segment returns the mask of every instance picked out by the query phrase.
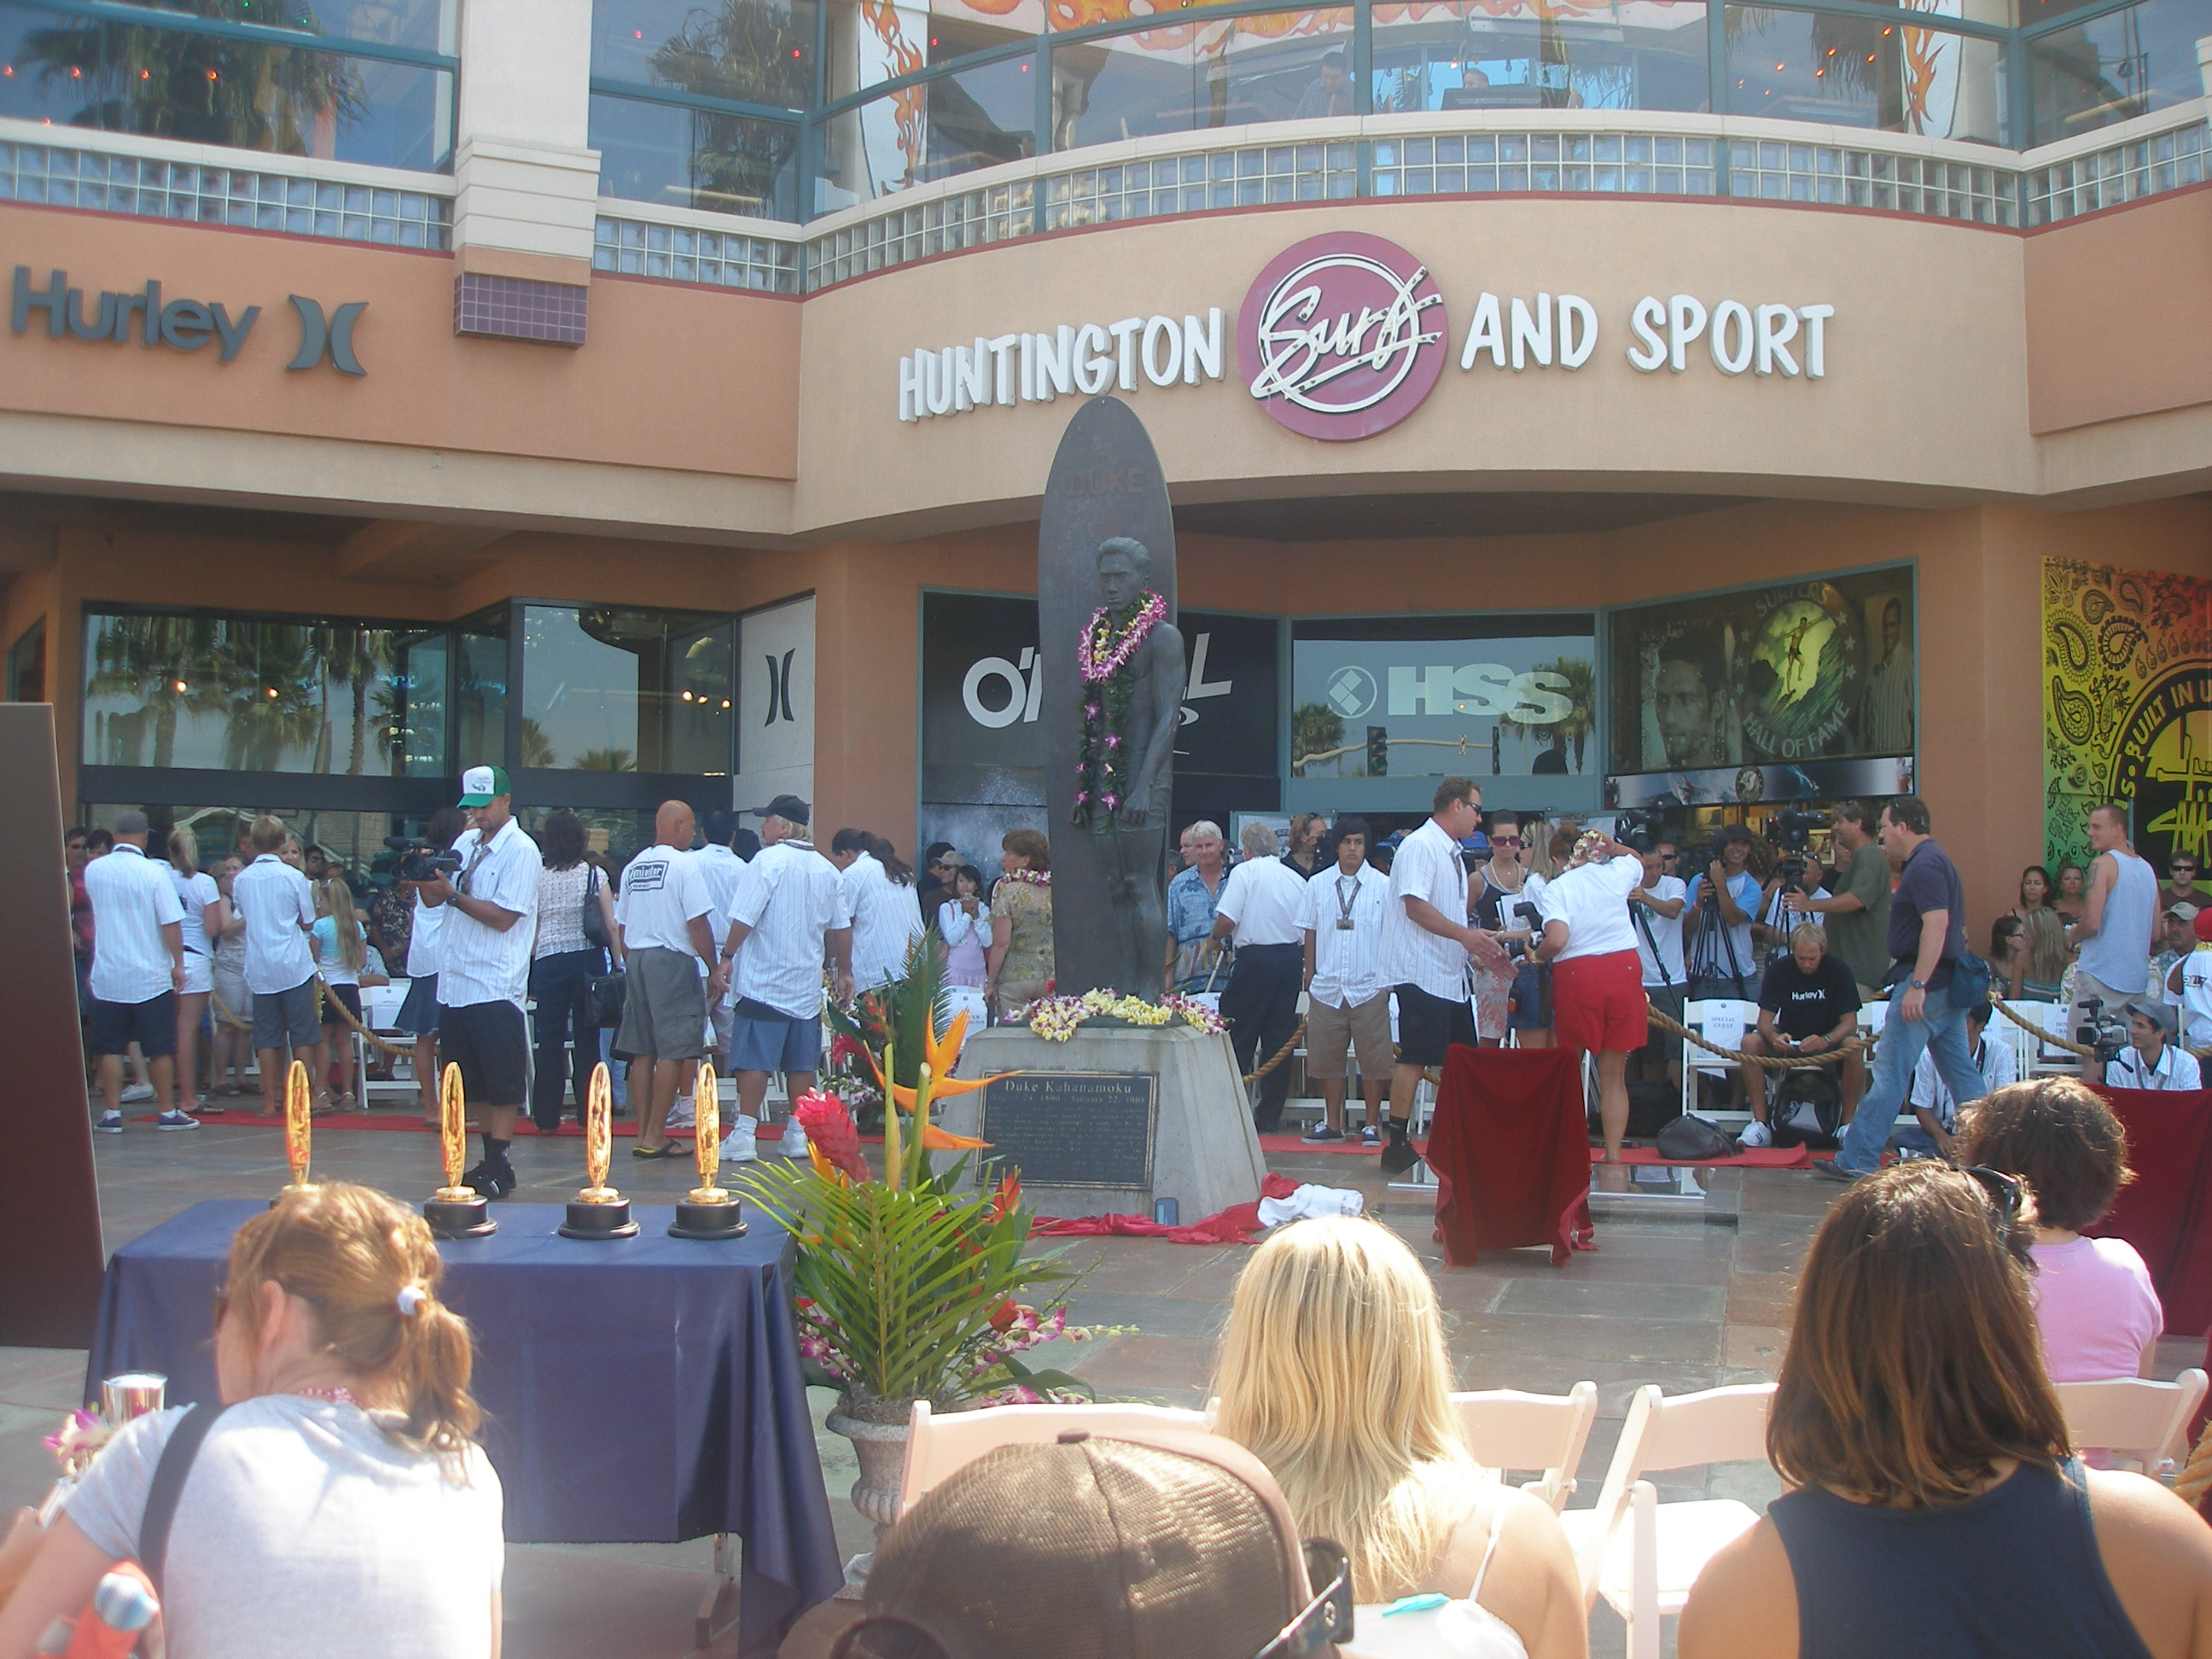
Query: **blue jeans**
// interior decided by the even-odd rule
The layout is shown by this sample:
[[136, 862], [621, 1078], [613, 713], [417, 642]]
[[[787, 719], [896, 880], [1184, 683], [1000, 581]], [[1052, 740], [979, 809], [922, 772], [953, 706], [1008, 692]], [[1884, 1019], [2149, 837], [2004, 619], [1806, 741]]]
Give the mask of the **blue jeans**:
[[1972, 1063], [1966, 1033], [1965, 1011], [1952, 1004], [1948, 989], [1929, 991], [1925, 995], [1923, 1019], [1906, 1021], [1899, 1009], [1906, 988], [1902, 981], [1892, 990], [1888, 1014], [1878, 1043], [1870, 1085], [1842, 1138], [1835, 1162], [1838, 1168], [1857, 1175], [1877, 1170], [1923, 1052], [1933, 1052], [1939, 1074], [1960, 1107], [1986, 1092], [1981, 1075]]

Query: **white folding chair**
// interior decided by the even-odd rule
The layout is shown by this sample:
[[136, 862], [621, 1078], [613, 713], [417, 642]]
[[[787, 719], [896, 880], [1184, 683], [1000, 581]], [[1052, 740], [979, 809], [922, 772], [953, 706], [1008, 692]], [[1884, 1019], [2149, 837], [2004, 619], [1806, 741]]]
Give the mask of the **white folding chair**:
[[912, 1407], [901, 1498], [901, 1514], [960, 1468], [1000, 1445], [1053, 1443], [1064, 1433], [1079, 1430], [1108, 1437], [1117, 1431], [1172, 1429], [1205, 1432], [1211, 1430], [1213, 1413], [1138, 1404], [1085, 1405], [1013, 1405], [947, 1413], [933, 1413], [927, 1401], [916, 1401]]
[[1595, 1382], [1583, 1380], [1565, 1395], [1553, 1396], [1507, 1389], [1454, 1393], [1449, 1397], [1463, 1437], [1477, 1462], [1497, 1471], [1537, 1471], [1541, 1478], [1522, 1483], [1522, 1489], [1543, 1498], [1555, 1511], [1563, 1510], [1577, 1489], [1576, 1475], [1596, 1413], [1597, 1394]]
[[2191, 1368], [2169, 1383], [2134, 1377], [2054, 1384], [2065, 1418], [2069, 1437], [2076, 1447], [2110, 1449], [2117, 1459], [2138, 1463], [2144, 1473], [2154, 1474], [2161, 1459], [2185, 1455], [2186, 1428], [2206, 1395], [2208, 1378], [2204, 1370]]
[[[2024, 1000], [2003, 1002], [2002, 1011], [1993, 1012], [1990, 1030], [1993, 1034], [2002, 1026], [2005, 1040], [2011, 1045], [2014, 1060], [2016, 1078], [2026, 1079], [2034, 1076], [2043, 1032], [2039, 1007], [2046, 1006]], [[2027, 1023], [2026, 1028], [2006, 1017], [2006, 1010]]]
[[[1748, 1112], [1728, 1109], [1700, 1111], [1698, 1103], [1698, 1078], [1701, 1075], [1725, 1078], [1741, 1070], [1741, 1062], [1703, 1049], [1694, 1043], [1685, 1042], [1680, 1109], [1685, 1115], [1697, 1115], [1719, 1124], [1748, 1121]], [[1723, 1030], [1740, 1021], [1737, 1040], [1723, 1046], [1739, 1047], [1741, 1036], [1756, 1030], [1760, 1010], [1756, 1003], [1733, 999], [1694, 1000], [1686, 1004], [1682, 1024], [1709, 1036], [1708, 1026], [1717, 1024]]]
[[1637, 1389], [1595, 1509], [1566, 1510], [1560, 1517], [1577, 1557], [1588, 1607], [1601, 1595], [1628, 1624], [1628, 1659], [1660, 1659], [1662, 1620], [1680, 1613], [1693, 1584], [1711, 1556], [1757, 1522], [1758, 1513], [1737, 1500], [1724, 1498], [1661, 1504], [1645, 1474], [1703, 1464], [1765, 1460], [1765, 1434], [1774, 1383], [1725, 1387], [1668, 1398], [1654, 1384]]

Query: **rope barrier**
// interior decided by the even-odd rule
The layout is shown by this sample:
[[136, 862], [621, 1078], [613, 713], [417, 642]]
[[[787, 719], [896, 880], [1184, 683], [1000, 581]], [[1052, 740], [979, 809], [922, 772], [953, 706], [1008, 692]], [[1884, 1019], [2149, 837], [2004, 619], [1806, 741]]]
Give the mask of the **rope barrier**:
[[1879, 1037], [1874, 1033], [1857, 1033], [1818, 1054], [1782, 1056], [1750, 1054], [1739, 1048], [1728, 1048], [1711, 1042], [1697, 1031], [1680, 1023], [1650, 1006], [1647, 998], [1648, 1023], [1681, 1038], [1712, 1054], [1766, 1071], [1807, 1070], [1837, 1065], [1852, 1054], [1871, 1051]]
[[411, 1048], [404, 1048], [389, 1042], [362, 1024], [343, 1001], [331, 994], [327, 986], [318, 976], [315, 981], [319, 1005], [325, 1008], [335, 1007], [347, 1026], [386, 1055], [394, 1056], [412, 1052]]
[[1304, 1035], [1307, 1021], [1302, 1018], [1291, 1036], [1266, 1063], [1257, 1067], [1254, 1073], [1244, 1075], [1241, 1081], [1249, 1085], [1265, 1078], [1290, 1057]]
[[[2025, 1020], [1992, 989], [1991, 1004], [2014, 1024], [2036, 1035], [2044, 1044], [2086, 1058], [2094, 1055], [2098, 1052], [2093, 1046], [2083, 1044]], [[2201, 1062], [2212, 1058], [2212, 1045], [2203, 1048], [2183, 1049]]]

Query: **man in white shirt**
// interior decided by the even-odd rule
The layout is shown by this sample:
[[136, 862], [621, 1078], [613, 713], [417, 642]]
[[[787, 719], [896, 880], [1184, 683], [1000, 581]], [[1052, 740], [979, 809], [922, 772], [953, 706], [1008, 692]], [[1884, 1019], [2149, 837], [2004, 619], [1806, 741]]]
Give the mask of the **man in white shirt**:
[[623, 1014], [615, 1047], [630, 1058], [630, 1093], [640, 1115], [633, 1156], [653, 1158], [683, 1157], [689, 1150], [663, 1132], [678, 1093], [687, 1091], [704, 1047], [708, 1002], [719, 1000], [729, 974], [718, 961], [707, 886], [690, 847], [696, 823], [690, 805], [673, 799], [663, 802], [656, 813], [656, 843], [635, 854], [623, 871], [614, 912], [624, 953], [626, 994]]
[[[1909, 1099], [1917, 1123], [1893, 1129], [1890, 1145], [1895, 1148], [1936, 1153], [1956, 1162], [1958, 1151], [1954, 1137], [1957, 1126], [1958, 1102], [1942, 1079], [1931, 1053], [1923, 1053], [1916, 1068]], [[1969, 1007], [1965, 1017], [1969, 1057], [1989, 1092], [2017, 1081], [2017, 1059], [2010, 1042], [1988, 1040], [1987, 1028], [1992, 1013], [1989, 1004]]]
[[[1236, 962], [1220, 1002], [1241, 1073], [1249, 1073], [1276, 1054], [1295, 1033], [1304, 955], [1301, 919], [1305, 897], [1305, 877], [1278, 859], [1278, 837], [1270, 825], [1248, 823], [1240, 837], [1246, 858], [1230, 872], [1217, 902], [1211, 933], [1216, 940], [1233, 939]], [[1287, 1095], [1291, 1070], [1287, 1058], [1261, 1079], [1254, 1117], [1260, 1133], [1276, 1133]]]
[[[1681, 923], [1686, 903], [1686, 884], [1678, 874], [1680, 859], [1678, 844], [1662, 840], [1640, 856], [1644, 880], [1629, 896], [1632, 921], [1635, 927], [1644, 992], [1652, 1009], [1681, 1023], [1686, 994]], [[1655, 1026], [1649, 1026], [1639, 1072], [1640, 1081], [1658, 1082], [1651, 1072], [1662, 1062], [1667, 1080], [1679, 1089], [1681, 1079], [1681, 1039]]]
[[1398, 1011], [1398, 1060], [1392, 1073], [1389, 1143], [1379, 1159], [1385, 1172], [1401, 1173], [1418, 1160], [1407, 1135], [1415, 1088], [1425, 1069], [1441, 1067], [1451, 1043], [1474, 1046], [1477, 1040], [1467, 979], [1469, 960], [1501, 972], [1511, 972], [1503, 946], [1468, 924], [1468, 878], [1461, 843], [1480, 823], [1481, 792], [1469, 779], [1445, 778], [1434, 793], [1431, 817], [1403, 838], [1392, 860], [1378, 957], [1378, 974], [1395, 991]]
[[903, 976], [911, 945], [923, 932], [923, 917], [911, 872], [904, 870], [896, 880], [877, 851], [897, 862], [890, 843], [864, 830], [850, 828], [837, 830], [832, 839], [828, 858], [841, 873], [847, 911], [851, 920], [853, 972], [856, 988], [865, 993]]
[[246, 981], [253, 1000], [253, 1041], [258, 1054], [264, 1116], [276, 1116], [283, 1105], [284, 1048], [307, 1065], [311, 1080], [324, 1078], [329, 1065], [328, 1047], [316, 1001], [314, 959], [309, 939], [317, 917], [312, 888], [302, 873], [282, 858], [289, 835], [283, 822], [270, 815], [255, 818], [249, 833], [254, 860], [233, 880], [233, 905], [245, 919]]
[[2130, 1045], [2105, 1066], [2103, 1082], [2111, 1088], [2163, 1091], [2195, 1091], [2203, 1088], [2201, 1068], [2194, 1055], [2167, 1042], [2165, 1023], [2156, 1005], [2142, 999], [2124, 1005], [2129, 1024]]
[[158, 1128], [197, 1129], [198, 1120], [176, 1109], [173, 1086], [178, 1036], [177, 994], [185, 983], [182, 936], [184, 909], [167, 868], [145, 858], [150, 823], [143, 812], [127, 809], [116, 818], [113, 850], [85, 866], [84, 880], [94, 917], [94, 949], [89, 978], [91, 1038], [106, 1109], [95, 1126], [104, 1132], [120, 1133], [124, 1058], [134, 1040], [139, 1044], [160, 1110]]
[[[809, 804], [793, 795], [778, 795], [762, 813], [763, 850], [746, 867], [732, 902], [721, 959], [735, 962], [737, 1000], [730, 1061], [738, 1080], [738, 1113], [724, 1142], [723, 1157], [743, 1163], [755, 1156], [757, 1131], [770, 1072], [782, 1071], [791, 1103], [812, 1088], [819, 1063], [825, 950], [835, 968], [834, 992], [842, 1003], [853, 994], [851, 919], [839, 872], [808, 839]], [[781, 1151], [788, 1158], [806, 1156], [805, 1136], [794, 1115], [787, 1122]]]
[[1308, 1073], [1323, 1085], [1326, 1119], [1304, 1138], [1310, 1142], [1340, 1142], [1345, 1138], [1346, 1055], [1356, 1051], [1368, 1117], [1362, 1143], [1381, 1146], [1383, 1093], [1395, 1065], [1389, 1021], [1390, 989], [1377, 972], [1380, 933], [1389, 880], [1365, 861], [1369, 828], [1364, 818], [1347, 815], [1335, 825], [1337, 863], [1317, 872], [1304, 886], [1300, 921], [1304, 933], [1304, 979], [1308, 993], [1306, 1041]]
[[481, 765], [464, 772], [459, 805], [468, 813], [471, 827], [454, 843], [461, 869], [422, 884], [419, 890], [426, 906], [449, 909], [441, 930], [439, 984], [441, 1051], [445, 1064], [459, 1066], [469, 1109], [480, 1114], [484, 1158], [463, 1181], [487, 1198], [504, 1198], [519, 1184], [507, 1155], [515, 1119], [527, 1098], [530, 1044], [523, 1011], [533, 948], [542, 858], [538, 846], [514, 818], [508, 781], [502, 769]]
[[2192, 950], [2170, 969], [2166, 983], [2169, 1001], [2179, 1009], [2179, 1046], [2193, 1049], [2212, 1044], [2212, 908], [2202, 908], [2191, 924], [2195, 942]]
[[1589, 831], [1577, 843], [1571, 867], [1548, 883], [1537, 902], [1545, 924], [1543, 939], [1532, 948], [1532, 957], [1553, 963], [1555, 1024], [1559, 1045], [1589, 1051], [1596, 1060], [1605, 1162], [1619, 1163], [1628, 1119], [1626, 1069], [1628, 1054], [1644, 1043], [1649, 1024], [1637, 936], [1630, 919], [1627, 898], [1645, 879], [1639, 855], [1601, 832]]

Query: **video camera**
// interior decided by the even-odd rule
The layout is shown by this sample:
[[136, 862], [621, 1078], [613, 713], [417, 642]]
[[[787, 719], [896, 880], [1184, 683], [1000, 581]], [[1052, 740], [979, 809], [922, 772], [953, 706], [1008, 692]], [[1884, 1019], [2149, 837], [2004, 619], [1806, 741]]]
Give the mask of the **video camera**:
[[1769, 825], [1769, 838], [1781, 854], [1777, 867], [1785, 886], [1802, 888], [1808, 864], [1807, 854], [1809, 831], [1826, 826], [1823, 815], [1791, 809], [1778, 813]]
[[450, 875], [459, 872], [462, 865], [459, 854], [406, 836], [388, 836], [384, 839], [385, 847], [398, 854], [394, 870], [399, 880], [424, 884], [436, 879], [441, 872]]
[[1640, 854], [1653, 852], [1661, 838], [1661, 822], [1657, 814], [1642, 811], [1627, 811], [1617, 814], [1612, 835], [1613, 840]]
[[2107, 1064], [2117, 1059], [2122, 1049], [2129, 1046], [2130, 1036], [2127, 1019], [2107, 1012], [2103, 999], [2093, 996], [2084, 999], [2081, 1005], [2085, 1019], [2074, 1033], [2075, 1042], [2094, 1049], [2100, 1063]]

